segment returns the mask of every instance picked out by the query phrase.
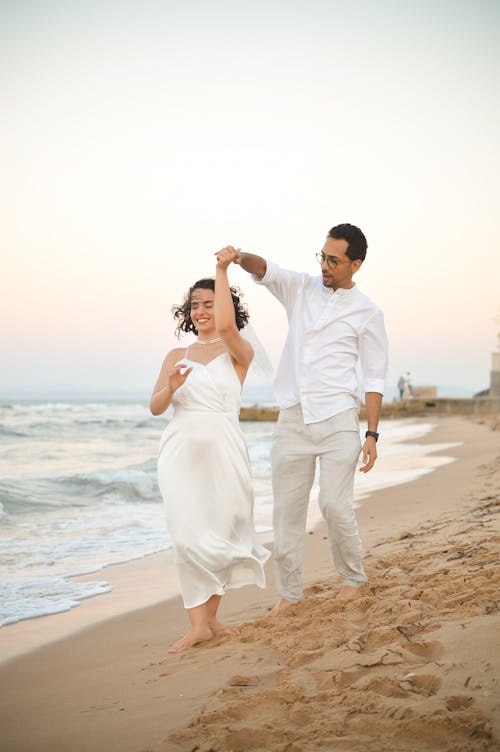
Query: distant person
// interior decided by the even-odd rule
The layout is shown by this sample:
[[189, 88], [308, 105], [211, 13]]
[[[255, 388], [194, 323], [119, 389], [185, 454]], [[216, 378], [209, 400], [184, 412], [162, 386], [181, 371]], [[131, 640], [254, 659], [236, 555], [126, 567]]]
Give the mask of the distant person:
[[251, 584], [265, 587], [263, 566], [270, 553], [256, 543], [253, 519], [253, 494], [248, 452], [239, 424], [240, 391], [253, 356], [253, 347], [239, 332], [248, 321], [248, 314], [241, 302], [237, 289], [229, 286], [226, 270], [236, 257], [234, 249], [224, 248], [217, 255], [215, 279], [200, 279], [189, 289], [183, 304], [174, 307], [174, 317], [178, 320], [177, 332], [193, 332], [197, 338], [188, 348], [176, 348], [167, 354], [150, 401], [151, 413], [161, 415], [171, 403], [175, 411], [161, 438], [158, 465], [158, 480], [166, 508], [168, 530], [172, 540], [176, 566], [183, 598], [190, 624], [190, 631], [170, 647], [169, 652], [176, 653], [211, 639], [215, 633], [236, 631], [217, 621], [217, 610], [225, 590]]
[[413, 390], [411, 380], [411, 376], [410, 372], [407, 372], [406, 374], [404, 390], [403, 393], [404, 399], [409, 399], [413, 397]]
[[[381, 310], [356, 287], [353, 278], [365, 259], [367, 244], [361, 229], [349, 224], [342, 224], [331, 229], [321, 252], [315, 255], [321, 266], [321, 276], [282, 269], [275, 263], [253, 254], [240, 253], [236, 261], [283, 304], [287, 313], [289, 329], [274, 385], [280, 411], [271, 453], [274, 500], [274, 544], [279, 600], [273, 611], [280, 611], [299, 601], [302, 595], [303, 543], [309, 497], [315, 474], [316, 457], [320, 460], [319, 506], [327, 524], [330, 544], [336, 568], [342, 579], [341, 597], [350, 599], [367, 579], [362, 563], [363, 551], [353, 507], [353, 484], [356, 465], [362, 448], [364, 462], [360, 470], [365, 473], [373, 467], [377, 454], [378, 425], [387, 366], [387, 339]], [[368, 429], [362, 447], [359, 435], [356, 365], [359, 357], [363, 372]]]
[[397, 385], [399, 392], [399, 399], [402, 400], [405, 392], [406, 382], [406, 378], [402, 375], [401, 375], [398, 381]]

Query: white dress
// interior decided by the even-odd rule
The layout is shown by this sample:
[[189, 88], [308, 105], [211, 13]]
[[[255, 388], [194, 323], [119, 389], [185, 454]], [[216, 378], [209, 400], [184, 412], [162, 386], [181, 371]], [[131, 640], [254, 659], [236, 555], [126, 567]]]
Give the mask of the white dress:
[[254, 500], [248, 451], [239, 424], [239, 414], [241, 385], [229, 354], [224, 352], [205, 365], [183, 358], [178, 362], [193, 368], [185, 383], [177, 389], [172, 400], [174, 415], [161, 437], [158, 464], [158, 481], [166, 509], [167, 525], [174, 549], [175, 561], [185, 608], [192, 608], [204, 603], [214, 594], [223, 595], [226, 590], [252, 584], [265, 588], [264, 563], [271, 553], [256, 543], [253, 516]]

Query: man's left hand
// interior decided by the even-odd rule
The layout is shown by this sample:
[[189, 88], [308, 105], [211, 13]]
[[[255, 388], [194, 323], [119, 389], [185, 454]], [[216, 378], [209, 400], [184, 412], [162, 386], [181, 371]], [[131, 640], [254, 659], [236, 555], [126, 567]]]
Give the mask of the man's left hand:
[[374, 464], [377, 457], [376, 441], [374, 437], [370, 436], [365, 439], [362, 449], [363, 455], [363, 465], [359, 471], [364, 473], [369, 472], [372, 468]]

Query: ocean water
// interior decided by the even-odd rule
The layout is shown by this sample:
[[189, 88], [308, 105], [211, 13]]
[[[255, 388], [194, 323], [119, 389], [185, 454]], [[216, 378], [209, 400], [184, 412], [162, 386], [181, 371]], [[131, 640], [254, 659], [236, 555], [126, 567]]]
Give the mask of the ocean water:
[[[68, 610], [87, 598], [110, 590], [103, 569], [108, 565], [128, 561], [171, 547], [156, 477], [156, 454], [160, 435], [170, 414], [155, 418], [150, 415], [145, 402], [19, 401], [0, 403], [0, 626], [29, 618]], [[432, 429], [431, 424], [408, 420], [385, 422], [381, 427], [380, 458], [376, 470], [366, 476], [357, 474], [356, 495], [359, 504], [375, 488], [407, 482], [445, 462], [452, 461], [450, 446], [411, 444]], [[255, 518], [258, 531], [271, 530], [272, 498], [269, 457], [273, 423], [243, 422], [242, 426], [251, 458], [256, 502]], [[255, 387], [244, 391], [243, 404], [273, 404], [271, 391]], [[100, 573], [88, 582], [74, 581], [73, 575]], [[319, 518], [316, 505], [312, 504], [309, 525]], [[430, 452], [445, 451], [441, 457]], [[316, 483], [312, 496], [318, 495]]]

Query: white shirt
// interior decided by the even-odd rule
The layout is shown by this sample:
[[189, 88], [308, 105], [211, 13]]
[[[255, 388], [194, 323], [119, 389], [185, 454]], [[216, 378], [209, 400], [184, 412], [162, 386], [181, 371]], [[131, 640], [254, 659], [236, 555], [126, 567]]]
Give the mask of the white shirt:
[[301, 405], [306, 424], [321, 421], [352, 407], [359, 407], [358, 384], [356, 369], [358, 358], [361, 363], [365, 392], [377, 392], [383, 394], [388, 361], [387, 340], [382, 311], [354, 285], [349, 289], [340, 288], [335, 291], [324, 286], [322, 277], [283, 269], [273, 262], [266, 260], [267, 268], [263, 278], [253, 277], [257, 283], [265, 285], [284, 306], [288, 316], [289, 330], [274, 382], [275, 394], [281, 409]]

